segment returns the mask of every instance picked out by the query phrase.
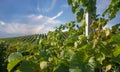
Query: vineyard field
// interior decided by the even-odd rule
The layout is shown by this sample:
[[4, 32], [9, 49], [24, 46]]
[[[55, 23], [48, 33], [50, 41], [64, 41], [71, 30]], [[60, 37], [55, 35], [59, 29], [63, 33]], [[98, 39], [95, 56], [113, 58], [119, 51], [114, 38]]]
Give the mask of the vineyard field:
[[[113, 24], [111, 27], [104, 27], [112, 20], [113, 20], [120, 11], [120, 1], [118, 0], [111, 0], [110, 4], [103, 13], [99, 14], [96, 13], [96, 0], [66, 0], [68, 1], [68, 5], [72, 7], [72, 13], [76, 15], [76, 20], [70, 21], [57, 27], [56, 27], [54, 31], [49, 31], [48, 33], [44, 34], [36, 34], [32, 35], [15, 37], [11, 38], [0, 38], [0, 72], [120, 72], [120, 23]], [[87, 27], [87, 23], [84, 17], [85, 17], [86, 13], [90, 14], [91, 21], [89, 25]], [[91, 32], [90, 30], [87, 36], [85, 36], [87, 35], [85, 27], [90, 28]]]

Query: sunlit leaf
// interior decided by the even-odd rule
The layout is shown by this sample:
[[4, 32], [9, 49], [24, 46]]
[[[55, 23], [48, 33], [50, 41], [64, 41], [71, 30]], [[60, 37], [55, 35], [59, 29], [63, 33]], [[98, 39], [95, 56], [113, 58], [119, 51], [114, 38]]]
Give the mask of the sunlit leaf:
[[11, 53], [8, 58], [8, 60], [9, 62], [15, 59], [18, 59], [23, 57], [21, 53], [17, 52], [13, 53]]
[[16, 59], [15, 59], [9, 62], [7, 66], [7, 68], [8, 72], [9, 72], [20, 62], [21, 62], [22, 59], [18, 59], [20, 58]]
[[114, 51], [113, 54], [116, 58], [119, 54], [120, 56], [120, 46], [117, 46]]
[[108, 72], [112, 67], [112, 65], [110, 64], [106, 66], [106, 68], [105, 72]]
[[40, 67], [42, 70], [47, 68], [48, 66], [48, 62], [47, 61], [44, 61], [40, 62]]
[[110, 34], [110, 29], [108, 28], [106, 28], [105, 33], [106, 31], [106, 36], [109, 36]]

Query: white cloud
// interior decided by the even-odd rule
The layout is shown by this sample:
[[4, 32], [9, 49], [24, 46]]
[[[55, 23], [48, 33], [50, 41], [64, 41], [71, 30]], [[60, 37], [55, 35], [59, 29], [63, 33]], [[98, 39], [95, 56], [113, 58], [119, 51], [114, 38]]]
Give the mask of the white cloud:
[[43, 17], [43, 15], [39, 15], [37, 16], [33, 14], [31, 15], [26, 16], [29, 18], [31, 18], [42, 19]]
[[41, 11], [39, 2], [37, 2], [38, 4], [37, 3], [37, 8], [36, 8], [39, 13]]
[[[0, 29], [1, 31], [9, 34], [22, 34], [20, 35], [32, 34], [39, 33], [37, 32], [42, 30], [43, 27], [44, 29], [44, 25], [30, 25], [26, 24], [14, 23], [9, 23], [11, 24], [7, 24], [4, 26], [5, 27]], [[1, 29], [2, 29], [3, 30], [1, 30]]]
[[46, 9], [47, 12], [51, 11], [55, 6], [56, 2], [56, 0], [52, 0], [52, 2], [49, 8]]
[[57, 0], [52, 0], [51, 2], [47, 1], [49, 2], [44, 4], [47, 4], [45, 5], [46, 7], [45, 8], [41, 6], [42, 4], [41, 5], [39, 1], [38, 0], [37, 8], [36, 8], [38, 12], [42, 11], [43, 12], [48, 12], [54, 9], [54, 8], [56, 4]]
[[5, 22], [1, 20], [0, 21], [0, 25], [5, 25]]
[[68, 8], [69, 7], [68, 4], [65, 4], [61, 5], [61, 8]]
[[63, 14], [63, 11], [60, 11], [57, 15], [51, 18], [51, 20], [53, 20], [57, 18]]
[[55, 19], [61, 16], [63, 12], [62, 10], [61, 12], [60, 12], [56, 15], [50, 18], [50, 17], [45, 16], [41, 15], [37, 15], [33, 14], [32, 15], [24, 16], [24, 17], [19, 19], [18, 21], [18, 18], [16, 22], [16, 20], [14, 20], [10, 22], [6, 22], [0, 21], [2, 25], [4, 22], [4, 26], [0, 26], [0, 33], [2, 33], [3, 35], [3, 33], [8, 35], [9, 34], [14, 36], [15, 35], [26, 35], [40, 33], [46, 33], [51, 30], [51, 31], [55, 30], [52, 28], [62, 23], [61, 21]]

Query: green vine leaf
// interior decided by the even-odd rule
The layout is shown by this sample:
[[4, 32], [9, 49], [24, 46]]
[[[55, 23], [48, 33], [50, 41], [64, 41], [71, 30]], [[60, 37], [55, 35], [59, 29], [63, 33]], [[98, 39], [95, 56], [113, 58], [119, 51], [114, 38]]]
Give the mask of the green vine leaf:
[[72, 5], [72, 0], [66, 0], [68, 1], [68, 5]]
[[21, 53], [17, 52], [10, 54], [8, 58], [8, 62], [11, 62], [13, 60], [18, 59], [23, 57]]
[[77, 14], [77, 21], [80, 22], [81, 22], [82, 18], [83, 20], [84, 14], [84, 9], [81, 8], [79, 12]]
[[79, 9], [79, 4], [78, 6], [76, 2], [75, 6], [72, 7], [72, 11], [75, 15], [77, 13]]
[[20, 58], [16, 59], [15, 59], [9, 62], [7, 66], [7, 68], [8, 72], [12, 72], [11, 71], [17, 64], [18, 66], [18, 62], [19, 63], [23, 60]]
[[119, 54], [120, 56], [120, 46], [117, 46], [114, 51], [113, 54], [116, 58]]
[[35, 63], [33, 63], [33, 62], [29, 60], [29, 61], [24, 60], [20, 65], [19, 69], [20, 69], [21, 72], [34, 72], [38, 70], [39, 72], [40, 69], [39, 64]]
[[96, 60], [102, 65], [103, 64], [103, 60], [105, 60], [105, 54], [104, 53], [100, 53], [96, 55]]

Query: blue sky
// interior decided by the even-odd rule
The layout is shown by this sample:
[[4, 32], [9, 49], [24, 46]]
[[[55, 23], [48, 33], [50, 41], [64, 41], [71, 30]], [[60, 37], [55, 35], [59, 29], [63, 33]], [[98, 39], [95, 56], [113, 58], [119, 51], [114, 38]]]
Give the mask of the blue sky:
[[[67, 0], [0, 0], [0, 37], [8, 37], [17, 36], [33, 34], [38, 33], [46, 33], [50, 30], [54, 30], [54, 27], [58, 26], [72, 20], [75, 20], [75, 16], [76, 15], [72, 14], [71, 7], [67, 5]], [[110, 2], [110, 0], [97, 0], [97, 13], [101, 13], [102, 12], [106, 9]], [[109, 22], [108, 26], [112, 26], [115, 23], [119, 23], [120, 21], [119, 22], [120, 17], [120, 13], [118, 13], [117, 18], [110, 22]]]

